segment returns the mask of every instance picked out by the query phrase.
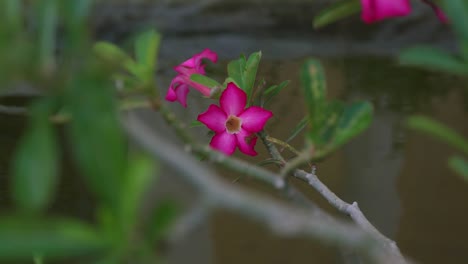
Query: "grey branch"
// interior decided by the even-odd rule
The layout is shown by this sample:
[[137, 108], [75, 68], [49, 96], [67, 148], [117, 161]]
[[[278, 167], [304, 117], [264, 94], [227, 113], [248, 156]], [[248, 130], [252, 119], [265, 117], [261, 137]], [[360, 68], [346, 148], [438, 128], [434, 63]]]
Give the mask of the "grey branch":
[[[172, 166], [180, 172], [180, 176], [193, 185], [210, 203], [213, 208], [222, 208], [234, 211], [243, 215], [259, 221], [278, 234], [285, 236], [307, 236], [318, 240], [326, 244], [352, 249], [358, 251], [377, 263], [405, 263], [403, 259], [397, 256], [369, 233], [354, 224], [322, 217], [322, 215], [306, 209], [289, 206], [257, 194], [229, 184], [221, 180], [214, 172], [185, 152], [159, 135], [157, 131], [153, 131], [148, 128], [131, 113], [126, 116], [124, 125], [131, 138], [158, 159]], [[149, 189], [155, 188], [157, 186], [150, 186]]]

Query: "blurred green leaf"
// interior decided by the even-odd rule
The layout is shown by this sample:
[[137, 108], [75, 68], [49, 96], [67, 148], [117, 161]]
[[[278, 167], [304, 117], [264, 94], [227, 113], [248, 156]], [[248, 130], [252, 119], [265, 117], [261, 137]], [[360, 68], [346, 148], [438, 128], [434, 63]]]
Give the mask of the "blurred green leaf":
[[15, 154], [12, 166], [13, 173], [12, 188], [13, 199], [18, 207], [23, 210], [37, 212], [46, 209], [53, 197], [57, 183], [58, 165], [58, 153], [56, 139], [54, 134], [54, 130], [49, 119], [53, 109], [54, 104], [53, 100], [43, 99], [35, 103], [31, 108], [31, 118], [26, 133], [21, 140]]
[[112, 86], [107, 75], [100, 70], [99, 66], [90, 61], [88, 68], [76, 73], [67, 86], [67, 95], [66, 102], [73, 120], [68, 128], [70, 132], [70, 140], [79, 168], [90, 187], [107, 205], [114, 209], [118, 208], [122, 188], [123, 174], [126, 169], [126, 144], [117, 117], [117, 105]]
[[324, 111], [321, 115], [325, 117], [323, 124], [319, 127], [312, 127], [310, 132], [313, 136], [312, 137], [315, 141], [316, 145], [326, 145], [332, 141], [338, 127], [340, 119], [345, 111], [345, 104], [338, 100], [332, 100], [326, 104]]
[[152, 215], [151, 220], [149, 227], [148, 234], [150, 239], [153, 243], [160, 240], [166, 235], [175, 219], [178, 213], [178, 210], [176, 205], [174, 202], [167, 200], [161, 202], [159, 206], [155, 208]]
[[124, 65], [128, 63], [135, 63], [124, 51], [117, 46], [111, 43], [102, 41], [94, 44], [93, 48], [93, 52], [100, 58], [110, 63], [118, 65]]
[[87, 19], [89, 17], [91, 8], [95, 1], [90, 0], [70, 1], [65, 1], [57, 0], [61, 7], [61, 18], [63, 21], [64, 27], [64, 31], [61, 37], [63, 38], [64, 46], [63, 44], [64, 53], [71, 57], [81, 57], [81, 52], [86, 52], [89, 45], [89, 37], [87, 27], [88, 26]]
[[437, 138], [452, 146], [453, 147], [462, 151], [468, 156], [468, 141], [459, 134], [450, 128], [442, 124], [437, 121], [427, 117], [421, 116], [412, 116], [407, 119], [407, 124], [410, 128], [419, 130]]
[[434, 70], [438, 70], [458, 74], [468, 74], [468, 65], [462, 61], [442, 50], [438, 48], [426, 46], [420, 46], [411, 48], [405, 50], [400, 54], [399, 59], [402, 64], [422, 67]]
[[361, 2], [358, 0], [348, 0], [346, 1], [339, 1], [333, 4], [329, 7], [322, 11], [316, 16], [314, 18], [313, 24], [314, 28], [320, 28], [337, 21], [359, 12], [361, 9]]
[[36, 10], [37, 10], [39, 19], [38, 28], [38, 36], [39, 40], [38, 45], [39, 51], [39, 61], [41, 69], [41, 72], [47, 75], [51, 74], [55, 69], [55, 57], [56, 31], [58, 19], [58, 11], [57, 0], [39, 0], [36, 4], [38, 5]]
[[265, 90], [263, 94], [264, 98], [265, 96], [263, 105], [267, 105], [280, 91], [288, 85], [290, 81], [289, 80], [285, 80], [287, 81], [284, 81], [278, 85], [274, 85]]
[[191, 127], [197, 127], [205, 125], [199, 121], [196, 120], [191, 122], [189, 127], [193, 128]]
[[197, 83], [201, 84], [210, 88], [221, 87], [222, 85], [215, 80], [208, 77], [204, 75], [200, 74], [192, 74], [190, 77], [191, 80]]
[[468, 181], [468, 163], [466, 160], [459, 156], [454, 156], [449, 159], [449, 167], [452, 169], [466, 180]]
[[15, 32], [19, 30], [20, 28], [22, 17], [22, 1], [16, 0], [3, 0], [0, 4], [0, 12], [1, 16], [4, 20], [5, 26], [10, 30]]
[[288, 143], [292, 140], [301, 132], [306, 128], [309, 123], [309, 120], [307, 116], [302, 119], [301, 120], [293, 129], [291, 134], [285, 142]]
[[81, 256], [99, 252], [103, 250], [108, 246], [107, 241], [88, 226], [82, 223], [71, 220], [59, 219], [44, 219], [40, 220], [21, 217], [0, 217], [0, 259], [5, 260], [21, 259], [24, 260], [31, 260], [33, 256], [39, 254], [46, 259], [48, 258]]
[[138, 218], [138, 213], [140, 206], [144, 203], [143, 199], [148, 187], [154, 179], [154, 174], [157, 169], [158, 164], [152, 159], [142, 156], [132, 158], [126, 174], [122, 192], [121, 199], [121, 215], [123, 224], [125, 230], [130, 231], [134, 226]]
[[335, 132], [332, 142], [334, 149], [348, 142], [348, 141], [368, 128], [372, 121], [373, 111], [372, 105], [368, 102], [357, 102], [345, 107], [343, 114], [340, 116]]
[[[302, 67], [301, 72], [302, 87], [304, 92], [305, 101], [311, 128], [316, 130], [322, 127], [323, 123], [327, 118], [324, 116], [326, 104], [326, 87], [325, 74], [323, 69], [319, 61], [314, 59], [308, 59]], [[312, 141], [317, 140], [317, 138], [312, 138]], [[310, 135], [316, 135], [315, 133]]]
[[450, 24], [454, 29], [458, 36], [460, 40], [464, 42], [468, 42], [468, 3], [464, 0], [444, 0], [443, 3], [444, 11], [447, 15], [450, 20]]
[[138, 35], [135, 44], [135, 54], [137, 63], [142, 64], [140, 65], [145, 65], [148, 72], [152, 76], [154, 72], [156, 67], [157, 55], [160, 45], [161, 35], [154, 30], [149, 30]]

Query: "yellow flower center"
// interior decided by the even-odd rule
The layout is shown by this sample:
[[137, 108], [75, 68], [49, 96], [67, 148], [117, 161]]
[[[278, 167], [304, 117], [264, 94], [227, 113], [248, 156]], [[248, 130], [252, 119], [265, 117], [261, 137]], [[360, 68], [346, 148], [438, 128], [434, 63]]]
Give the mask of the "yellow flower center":
[[225, 124], [225, 126], [228, 132], [232, 134], [234, 134], [240, 131], [242, 122], [242, 120], [236, 116], [230, 115], [227, 120]]

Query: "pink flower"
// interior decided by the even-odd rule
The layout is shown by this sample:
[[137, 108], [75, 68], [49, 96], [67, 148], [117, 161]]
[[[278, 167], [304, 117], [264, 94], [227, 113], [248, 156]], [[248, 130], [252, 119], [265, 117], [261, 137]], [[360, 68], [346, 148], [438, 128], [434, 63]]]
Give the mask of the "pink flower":
[[[411, 11], [411, 6], [409, 0], [361, 0], [362, 10], [361, 17], [363, 21], [367, 23], [371, 23], [379, 21], [387, 18], [400, 16], [404, 16], [408, 15]], [[442, 22], [447, 23], [447, 19], [441, 9], [435, 5], [432, 1], [428, 0], [421, 0], [432, 7], [438, 17]]]
[[235, 151], [236, 145], [240, 151], [248, 155], [254, 156], [258, 154], [254, 149], [257, 139], [255, 134], [263, 129], [268, 119], [272, 117], [273, 113], [255, 105], [245, 109], [247, 97], [246, 93], [233, 83], [229, 83], [226, 88], [222, 93], [220, 97], [220, 107], [214, 104], [210, 105], [207, 111], [199, 115], [197, 120], [204, 124], [215, 133], [210, 143], [211, 147], [224, 153], [229, 156]]
[[166, 95], [165, 99], [172, 102], [177, 101], [185, 107], [187, 106], [186, 99], [189, 91], [189, 87], [193, 87], [200, 92], [205, 96], [210, 96], [211, 89], [210, 88], [190, 80], [190, 76], [193, 74], [205, 74], [205, 66], [202, 62], [202, 59], [206, 59], [210, 60], [216, 64], [217, 58], [217, 54], [209, 49], [205, 49], [200, 53], [196, 54], [191, 58], [177, 66], [173, 69], [179, 73], [172, 81]]

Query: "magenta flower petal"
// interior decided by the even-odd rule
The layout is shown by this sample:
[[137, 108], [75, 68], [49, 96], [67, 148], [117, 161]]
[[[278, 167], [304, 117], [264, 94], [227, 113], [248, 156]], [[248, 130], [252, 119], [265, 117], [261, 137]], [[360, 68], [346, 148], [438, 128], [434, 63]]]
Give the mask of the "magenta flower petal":
[[236, 147], [237, 141], [236, 136], [227, 132], [222, 132], [214, 135], [210, 143], [210, 146], [215, 149], [227, 155], [232, 155], [234, 152]]
[[242, 113], [246, 105], [247, 97], [246, 93], [235, 85], [233, 82], [228, 84], [226, 89], [222, 93], [220, 99], [220, 105], [223, 110], [228, 116], [231, 115], [237, 116]]
[[242, 129], [239, 133], [235, 134], [237, 141], [237, 147], [238, 145], [240, 151], [247, 155], [254, 156], [258, 154], [255, 150], [254, 148], [256, 144], [257, 140], [257, 138], [254, 133], [250, 133]]
[[411, 8], [409, 0], [361, 0], [362, 10], [361, 17], [363, 21], [367, 23], [371, 23], [391, 17], [408, 15], [411, 11]]
[[273, 116], [273, 113], [260, 107], [256, 106], [252, 106], [247, 109], [241, 114], [240, 113], [239, 118], [241, 118], [242, 122], [242, 128], [250, 132], [256, 133], [262, 130], [266, 124], [267, 120]]
[[224, 132], [226, 129], [225, 125], [227, 118], [226, 114], [217, 105], [211, 104], [208, 109], [208, 110], [198, 116], [197, 120], [204, 124], [210, 129], [217, 133]]
[[187, 106], [186, 99], [187, 99], [187, 95], [189, 91], [189, 87], [185, 82], [184, 76], [179, 75], [174, 78], [171, 83], [166, 95], [165, 100], [173, 102], [177, 100], [178, 101], [185, 107]]
[[[215, 63], [216, 63], [218, 58], [216, 53], [212, 51], [209, 49], [205, 49], [200, 53], [196, 54], [191, 58], [187, 60], [180, 65], [187, 68], [191, 68], [195, 69], [197, 73], [203, 74], [205, 73], [204, 68], [202, 64], [202, 59], [206, 59], [210, 60]], [[182, 69], [178, 68], [180, 69], [178, 70], [184, 70]]]

